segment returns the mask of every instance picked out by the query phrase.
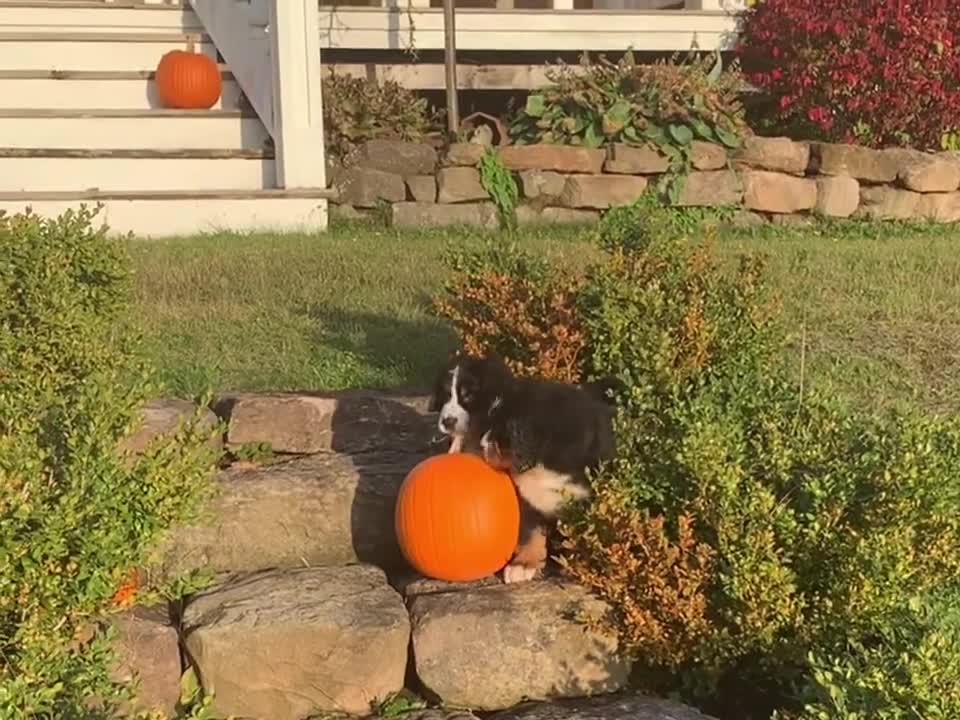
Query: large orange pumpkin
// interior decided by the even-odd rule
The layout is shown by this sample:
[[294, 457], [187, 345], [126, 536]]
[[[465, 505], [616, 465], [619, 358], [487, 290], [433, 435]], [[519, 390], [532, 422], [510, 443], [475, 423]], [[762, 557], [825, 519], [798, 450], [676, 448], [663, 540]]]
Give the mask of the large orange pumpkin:
[[508, 474], [494, 469], [479, 457], [463, 453], [433, 456], [418, 464], [408, 475], [400, 488], [395, 513], [396, 533], [401, 550], [408, 561], [416, 570], [427, 577], [453, 582], [467, 582], [488, 576], [502, 569], [509, 561], [517, 545], [520, 525], [519, 503], [513, 483]]
[[218, 100], [222, 91], [220, 71], [215, 61], [205, 54], [178, 50], [166, 52], [159, 62], [155, 76], [156, 87], [161, 101], [167, 108], [184, 109], [210, 109]]

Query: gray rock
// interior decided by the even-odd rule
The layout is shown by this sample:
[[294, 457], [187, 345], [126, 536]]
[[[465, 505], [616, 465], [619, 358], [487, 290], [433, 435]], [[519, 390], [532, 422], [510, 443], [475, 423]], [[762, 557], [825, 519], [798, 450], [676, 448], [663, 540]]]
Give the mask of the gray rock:
[[338, 202], [362, 208], [372, 208], [383, 202], [400, 202], [406, 199], [406, 186], [401, 175], [370, 168], [358, 167], [350, 167], [336, 173], [332, 181], [332, 185], [338, 193]]
[[434, 174], [437, 164], [437, 152], [433, 147], [427, 144], [394, 140], [370, 140], [363, 144], [350, 162], [357, 167], [377, 170], [401, 176]]
[[795, 175], [803, 175], [806, 171], [810, 158], [810, 149], [808, 145], [794, 141], [785, 137], [770, 137], [750, 136], [745, 139], [742, 147], [734, 154], [737, 164], [759, 169], [780, 172]]
[[541, 225], [589, 225], [598, 221], [600, 214], [597, 210], [576, 209], [559, 207], [547, 207], [540, 210], [534, 206], [522, 205], [516, 208], [516, 217], [518, 225], [522, 227]]
[[845, 176], [817, 177], [817, 202], [816, 209], [823, 216], [848, 218], [855, 213], [859, 205], [860, 199], [860, 183], [854, 178]]
[[164, 607], [136, 607], [130, 610], [110, 617], [110, 622], [117, 632], [114, 647], [117, 663], [112, 669], [111, 675], [115, 680], [128, 683], [136, 679], [138, 683], [138, 693], [131, 707], [124, 708], [124, 714], [130, 714], [140, 711], [162, 711], [172, 716], [180, 696], [181, 663], [178, 632]]
[[716, 171], [695, 171], [688, 174], [684, 181], [679, 200], [677, 204], [681, 206], [716, 206], [735, 205], [740, 203], [743, 197], [743, 188], [740, 180], [736, 173], [731, 170], [718, 170]]
[[645, 191], [648, 183], [645, 177], [630, 175], [570, 175], [567, 179], [563, 192], [559, 199], [559, 204], [568, 208], [603, 209], [630, 204], [639, 198]]
[[366, 219], [369, 210], [364, 211], [355, 208], [351, 205], [330, 203], [328, 207], [329, 216], [331, 220], [342, 221], [357, 221]]
[[444, 167], [437, 173], [437, 203], [458, 203], [485, 200], [489, 199], [488, 192], [482, 187], [479, 171], [474, 167]]
[[447, 165], [456, 166], [475, 166], [479, 163], [485, 152], [486, 148], [482, 145], [474, 143], [454, 143], [449, 146], [443, 162]]
[[498, 576], [488, 576], [475, 581], [467, 582], [449, 582], [425, 577], [405, 568], [396, 574], [391, 583], [405, 598], [411, 598], [419, 595], [423, 595], [471, 590], [504, 584]]
[[606, 612], [606, 605], [580, 587], [560, 582], [543, 581], [416, 595], [410, 602], [415, 669], [422, 684], [445, 705], [490, 710], [507, 708], [525, 700], [578, 696], [616, 691], [625, 685], [631, 665], [618, 656], [616, 639], [588, 632], [582, 620]]
[[[134, 455], [142, 454], [151, 443], [160, 438], [173, 436], [184, 423], [189, 421], [199, 410], [195, 403], [178, 399], [160, 399], [146, 403], [141, 410], [142, 421], [138, 428], [119, 443], [120, 453]], [[212, 431], [218, 422], [215, 414], [206, 408], [200, 411], [200, 428]], [[219, 450], [222, 445], [222, 438], [218, 436], [210, 438], [211, 449]]]
[[553, 171], [563, 173], [601, 174], [606, 155], [606, 150], [570, 146], [546, 144], [536, 144], [534, 145], [510, 145], [499, 149], [499, 154], [504, 165], [511, 170], [524, 170], [528, 169]]
[[620, 143], [615, 143], [609, 147], [609, 155], [604, 165], [604, 171], [608, 173], [627, 174], [659, 174], [667, 171], [670, 165], [669, 159], [658, 151], [653, 145], [633, 146]]
[[719, 170], [724, 168], [728, 162], [728, 157], [726, 148], [718, 144], [697, 140], [692, 142], [691, 151], [691, 159], [694, 170], [704, 171]]
[[415, 450], [428, 450], [435, 431], [435, 418], [426, 412], [428, 397], [364, 391], [342, 391], [325, 393], [242, 393], [220, 395], [213, 404], [214, 412], [227, 423], [226, 441], [232, 446], [265, 443], [278, 453], [308, 454], [327, 451], [358, 452], [381, 448]]
[[910, 162], [904, 163], [898, 174], [899, 181], [906, 188], [915, 192], [930, 193], [948, 193], [956, 191], [960, 186], [960, 164], [947, 157], [935, 155], [925, 155]]
[[813, 209], [817, 202], [817, 185], [815, 180], [795, 177], [786, 174], [764, 171], [745, 171], [742, 176], [744, 190], [743, 203], [747, 209], [762, 212], [781, 214], [787, 214]]
[[390, 224], [395, 227], [443, 227], [470, 226], [495, 229], [500, 225], [496, 207], [490, 202], [451, 204], [407, 202], [393, 204], [390, 210]]
[[367, 715], [372, 704], [403, 688], [410, 631], [409, 620], [401, 598], [387, 583], [381, 570], [359, 565], [341, 568], [309, 568], [267, 572], [241, 578], [193, 597], [183, 613], [185, 648], [200, 677], [205, 692], [214, 694], [217, 714], [280, 720], [300, 720], [318, 712], [335, 711]]
[[494, 714], [488, 720], [716, 720], [687, 706], [672, 701], [629, 694], [619, 694], [599, 697], [557, 701], [548, 703], [529, 703]]
[[334, 453], [318, 454], [259, 468], [226, 469], [217, 478], [219, 491], [201, 521], [174, 529], [165, 542], [157, 572], [166, 577], [201, 568], [214, 572], [246, 572], [272, 568], [342, 565], [360, 560], [386, 567], [403, 565], [396, 541], [393, 516], [397, 491], [407, 473], [424, 457], [423, 453], [387, 451], [349, 455]]
[[562, 193], [566, 180], [566, 176], [552, 171], [528, 170], [522, 170], [519, 174], [523, 198], [534, 199], [542, 196], [551, 197], [557, 197]]
[[856, 216], [878, 219], [908, 219], [920, 217], [919, 208], [922, 194], [886, 186], [860, 187], [860, 205]]
[[898, 155], [854, 145], [823, 143], [812, 143], [811, 148], [811, 165], [819, 174], [835, 176], [839, 175], [852, 177], [862, 181], [877, 183], [891, 183], [897, 178], [899, 162]]
[[960, 192], [951, 192], [949, 193], [927, 193], [923, 195], [918, 204], [918, 213], [921, 217], [938, 222], [960, 222]]
[[436, 202], [437, 196], [437, 179], [432, 175], [416, 175], [407, 177], [406, 181], [410, 196], [417, 202], [431, 203]]

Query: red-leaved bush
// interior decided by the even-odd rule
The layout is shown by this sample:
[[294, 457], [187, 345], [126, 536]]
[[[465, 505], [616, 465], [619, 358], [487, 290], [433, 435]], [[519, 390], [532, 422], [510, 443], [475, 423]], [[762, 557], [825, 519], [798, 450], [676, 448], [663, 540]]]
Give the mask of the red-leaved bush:
[[853, 142], [879, 147], [895, 145], [939, 150], [960, 127], [960, 0], [766, 0], [750, 9], [745, 16], [738, 53], [747, 80], [766, 93], [771, 102], [772, 122], [779, 131], [814, 139]]

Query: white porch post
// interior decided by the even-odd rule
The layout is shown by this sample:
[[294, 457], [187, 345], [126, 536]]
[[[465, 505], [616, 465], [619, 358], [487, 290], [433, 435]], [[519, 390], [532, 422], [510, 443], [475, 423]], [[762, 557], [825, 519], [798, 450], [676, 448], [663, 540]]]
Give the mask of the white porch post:
[[270, 0], [270, 20], [271, 54], [273, 69], [273, 121], [277, 183], [281, 188], [326, 188], [322, 98], [321, 93], [321, 65], [319, 31], [319, 3], [315, 0]]

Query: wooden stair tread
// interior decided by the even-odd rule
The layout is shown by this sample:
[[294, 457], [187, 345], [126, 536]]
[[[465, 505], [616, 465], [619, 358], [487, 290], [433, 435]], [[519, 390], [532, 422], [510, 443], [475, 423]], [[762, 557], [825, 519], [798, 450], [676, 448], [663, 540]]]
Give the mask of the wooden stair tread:
[[115, 0], [111, 2], [104, 2], [100, 0], [0, 0], [0, 8], [65, 8], [96, 9], [116, 9], [185, 10], [186, 4], [181, 0], [168, 0], [163, 3], [148, 3], [136, 0]]
[[251, 190], [207, 190], [185, 191], [172, 190], [156, 191], [120, 191], [110, 190], [56, 191], [34, 192], [27, 191], [9, 192], [0, 192], [0, 202], [35, 202], [54, 201], [69, 202], [118, 200], [125, 201], [143, 200], [226, 199], [336, 199], [337, 193], [333, 188], [300, 188], [294, 189], [270, 188]]
[[[42, 70], [0, 70], [0, 80], [97, 80], [153, 80], [156, 74], [156, 70], [110, 71], [88, 70]], [[218, 65], [223, 80], [233, 80], [233, 74], [225, 64]]]
[[76, 159], [209, 159], [273, 159], [274, 153], [273, 149], [255, 148], [229, 149], [225, 148], [175, 149], [90, 149], [68, 148], [14, 148], [0, 147], [0, 158], [53, 158]]
[[159, 108], [131, 109], [76, 109], [72, 108], [64, 109], [38, 108], [10, 108], [0, 110], [0, 118], [149, 118], [153, 117], [192, 118], [214, 117], [221, 118], [256, 118], [256, 114], [250, 111], [235, 109], [190, 110]]
[[0, 42], [114, 42], [143, 43], [169, 43], [174, 42], [211, 44], [212, 40], [208, 34], [196, 32], [155, 32], [141, 33], [121, 31], [113, 32], [76, 32], [64, 31], [36, 32], [0, 31]]

